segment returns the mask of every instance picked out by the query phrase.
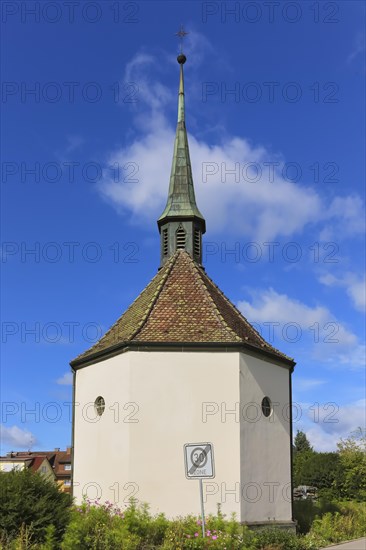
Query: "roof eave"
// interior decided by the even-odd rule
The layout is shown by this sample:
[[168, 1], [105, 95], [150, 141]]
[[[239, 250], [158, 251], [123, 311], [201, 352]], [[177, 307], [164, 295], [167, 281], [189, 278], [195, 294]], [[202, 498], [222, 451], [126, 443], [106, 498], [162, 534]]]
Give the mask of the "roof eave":
[[198, 221], [202, 226], [202, 233], [204, 234], [206, 231], [206, 225], [205, 220], [202, 215], [198, 215], [192, 212], [192, 214], [165, 214], [165, 210], [157, 221], [158, 227], [160, 233], [161, 226], [166, 223], [170, 221], [191, 220]]
[[187, 350], [191, 351], [198, 350], [213, 349], [230, 351], [239, 350], [251, 351], [254, 355], [264, 356], [293, 370], [296, 363], [293, 359], [275, 353], [269, 350], [264, 349], [245, 342], [169, 342], [149, 341], [145, 342], [141, 341], [124, 341], [97, 352], [95, 352], [84, 357], [77, 358], [70, 362], [71, 369], [76, 370], [92, 364], [130, 350], [146, 351], [151, 350], [178, 350], [182, 351]]

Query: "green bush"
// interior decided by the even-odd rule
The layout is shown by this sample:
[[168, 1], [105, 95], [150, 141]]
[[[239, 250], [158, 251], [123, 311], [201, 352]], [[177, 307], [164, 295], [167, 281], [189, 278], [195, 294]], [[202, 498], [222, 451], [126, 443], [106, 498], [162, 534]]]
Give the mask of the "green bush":
[[126, 509], [123, 514], [123, 522], [125, 527], [129, 533], [136, 535], [143, 541], [146, 548], [162, 544], [169, 525], [169, 522], [163, 514], [151, 516], [149, 512], [149, 508], [147, 504], [136, 505], [136, 503], [132, 500]]
[[127, 527], [123, 521], [123, 513], [119, 508], [109, 503], [102, 505], [91, 505], [89, 501], [73, 509], [71, 520], [67, 528], [62, 544], [62, 550], [115, 550], [119, 549], [128, 550], [136, 550], [139, 546], [141, 539], [138, 534], [130, 533]]
[[[5, 544], [10, 545], [12, 540], [21, 537], [26, 538], [27, 544], [29, 548], [32, 543], [44, 543], [51, 544], [50, 540], [61, 540], [69, 520], [71, 499], [70, 495], [60, 492], [56, 483], [46, 480], [41, 476], [26, 469], [21, 471], [15, 470], [8, 472], [0, 472], [0, 538], [3, 548]], [[53, 542], [53, 548], [58, 548], [57, 543]]]
[[342, 438], [337, 445], [340, 458], [341, 471], [342, 475], [337, 476], [335, 484], [341, 499], [365, 501], [366, 497], [366, 436], [363, 430], [360, 428], [344, 440]]
[[208, 517], [206, 525], [206, 537], [202, 538], [202, 530], [201, 521], [193, 516], [189, 516], [170, 521], [166, 519], [164, 515], [151, 516], [146, 505], [138, 506], [133, 502], [123, 511], [111, 503], [99, 504], [86, 501], [79, 507], [75, 507], [62, 544], [62, 550], [146, 550], [160, 548], [166, 550], [216, 549], [247, 550], [256, 550], [250, 543], [253, 536], [248, 529], [240, 525], [235, 519], [225, 520], [222, 515]]
[[253, 535], [247, 528], [241, 525], [232, 516], [231, 520], [225, 520], [220, 513], [216, 516], [208, 516], [206, 519], [206, 536], [202, 537], [202, 527], [201, 520], [193, 516], [189, 516], [172, 521], [167, 531], [164, 543], [161, 548], [164, 550], [194, 550], [209, 549], [252, 550], [256, 550], [252, 543]]
[[237, 522], [234, 516], [227, 520], [219, 511], [217, 516], [207, 516], [206, 521], [206, 536], [202, 537], [202, 529], [201, 520], [194, 516], [188, 516], [169, 521], [163, 515], [151, 516], [146, 505], [137, 506], [134, 502], [123, 511], [111, 503], [101, 504], [92, 504], [87, 500], [83, 505], [74, 509], [71, 521], [67, 529], [62, 546], [62, 550], [150, 550], [154, 549], [169, 550], [222, 550], [226, 549], [235, 550], [308, 550], [317, 548], [312, 541], [288, 532], [274, 529], [254, 532]]
[[[229, 520], [219, 512], [216, 516], [208, 516], [206, 522], [206, 537], [202, 536], [201, 520], [193, 515], [171, 520], [166, 519], [164, 515], [151, 515], [147, 505], [137, 505], [134, 501], [122, 510], [117, 506], [109, 502], [102, 504], [86, 501], [80, 506], [72, 506], [68, 516], [69, 522], [63, 535], [63, 531], [57, 531], [57, 524], [49, 521], [40, 530], [40, 524], [33, 522], [26, 524], [19, 515], [13, 532], [3, 530], [0, 539], [0, 550], [54, 550], [58, 548], [65, 550], [264, 550], [316, 550], [320, 547], [331, 543], [364, 536], [366, 521], [364, 505], [356, 502], [333, 503], [302, 501], [295, 503], [298, 517], [302, 514], [303, 531], [313, 521], [310, 531], [305, 535], [296, 535], [290, 532], [274, 528], [252, 531], [238, 522], [233, 515]], [[59, 512], [53, 507], [53, 516], [58, 518]], [[5, 521], [1, 515], [1, 522], [9, 522], [9, 516]]]
[[303, 432], [297, 432], [298, 450], [295, 449], [293, 457], [293, 481], [295, 487], [302, 485], [314, 486], [318, 488], [318, 495], [325, 500], [348, 500], [365, 501], [366, 497], [366, 435], [360, 427], [345, 439], [341, 439], [337, 444], [338, 452], [319, 453], [312, 450]]
[[339, 505], [335, 502], [321, 498], [317, 501], [307, 500], [302, 500], [294, 501], [293, 505], [294, 519], [296, 520], [299, 534], [304, 534], [308, 533], [315, 518], [318, 517], [322, 517], [325, 513], [329, 512], [333, 513], [340, 510]]
[[316, 518], [314, 521], [310, 531], [307, 536], [307, 540], [319, 545], [324, 546], [331, 543], [336, 543], [361, 537], [366, 536], [366, 510], [364, 504], [360, 503], [348, 503], [339, 504], [340, 511], [333, 514], [329, 512], [324, 514], [322, 518]]
[[308, 540], [304, 537], [298, 536], [291, 532], [284, 530], [271, 528], [273, 529], [265, 529], [257, 531], [255, 535], [254, 546], [256, 549], [265, 550], [316, 550], [317, 546], [310, 540]]
[[338, 453], [319, 453], [311, 451], [306, 451], [301, 453], [296, 453], [293, 460], [294, 478], [294, 486], [305, 485], [317, 487], [319, 490], [326, 489], [332, 492], [332, 498], [336, 497], [338, 493], [335, 489], [335, 482], [342, 474], [340, 466], [340, 457]]

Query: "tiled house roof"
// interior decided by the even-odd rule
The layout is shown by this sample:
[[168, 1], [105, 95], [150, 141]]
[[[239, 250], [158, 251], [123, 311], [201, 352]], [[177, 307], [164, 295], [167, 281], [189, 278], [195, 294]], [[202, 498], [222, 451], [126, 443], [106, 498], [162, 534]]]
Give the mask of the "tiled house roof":
[[270, 356], [293, 366], [293, 360], [268, 344], [213, 282], [187, 252], [179, 249], [157, 274], [126, 311], [96, 344], [71, 362], [72, 367], [76, 367], [87, 361], [92, 360], [95, 356], [100, 357], [111, 352], [112, 348], [134, 344], [164, 343], [191, 344], [208, 344], [244, 345], [256, 351]]
[[25, 465], [34, 471], [41, 471], [42, 464], [46, 462], [49, 464], [49, 473], [52, 473], [63, 492], [70, 492], [71, 488], [71, 469], [66, 469], [64, 465], [72, 463], [71, 449], [70, 447], [63, 451], [58, 448], [53, 451], [25, 451], [9, 452], [6, 457], [0, 457], [0, 462], [24, 462]]

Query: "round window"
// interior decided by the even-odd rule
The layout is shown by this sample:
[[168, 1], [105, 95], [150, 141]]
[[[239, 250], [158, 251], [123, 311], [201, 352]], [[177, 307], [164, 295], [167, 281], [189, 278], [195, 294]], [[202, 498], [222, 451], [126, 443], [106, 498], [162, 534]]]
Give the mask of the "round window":
[[98, 396], [95, 401], [94, 404], [95, 411], [98, 416], [100, 416], [104, 413], [105, 407], [105, 401], [103, 397], [102, 396]]
[[263, 414], [265, 417], [269, 417], [272, 411], [271, 402], [269, 398], [267, 396], [263, 398], [261, 405], [262, 410]]

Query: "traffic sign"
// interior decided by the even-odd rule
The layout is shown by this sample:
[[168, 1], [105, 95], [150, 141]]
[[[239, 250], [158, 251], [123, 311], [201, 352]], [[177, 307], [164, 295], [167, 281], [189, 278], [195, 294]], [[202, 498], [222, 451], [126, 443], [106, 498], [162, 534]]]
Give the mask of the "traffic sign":
[[212, 443], [206, 443], [189, 443], [184, 445], [184, 451], [186, 474], [187, 479], [198, 479], [213, 478], [215, 477], [214, 470], [214, 466], [213, 447]]

